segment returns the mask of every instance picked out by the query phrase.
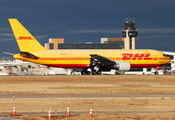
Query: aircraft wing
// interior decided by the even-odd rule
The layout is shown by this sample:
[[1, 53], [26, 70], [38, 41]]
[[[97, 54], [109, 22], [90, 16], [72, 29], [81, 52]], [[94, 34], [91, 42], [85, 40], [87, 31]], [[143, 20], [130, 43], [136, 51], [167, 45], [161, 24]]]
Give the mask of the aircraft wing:
[[93, 65], [94, 62], [98, 62], [98, 64], [107, 65], [113, 65], [117, 63], [113, 60], [102, 56], [101, 56], [97, 54], [90, 54], [91, 58], [90, 61]]

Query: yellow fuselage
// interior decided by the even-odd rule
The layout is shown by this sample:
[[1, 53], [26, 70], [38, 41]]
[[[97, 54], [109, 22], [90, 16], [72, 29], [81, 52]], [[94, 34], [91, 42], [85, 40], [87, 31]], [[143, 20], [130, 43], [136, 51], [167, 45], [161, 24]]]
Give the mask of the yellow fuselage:
[[162, 52], [155, 50], [137, 49], [139, 50], [127, 50], [121, 49], [123, 50], [109, 49], [102, 49], [104, 50], [98, 49], [89, 49], [91, 50], [85, 49], [78, 49], [74, 50], [72, 49], [68, 49], [66, 50], [44, 50], [32, 52], [32, 54], [33, 54], [40, 58], [38, 59], [32, 59], [23, 57], [18, 54], [15, 55], [14, 58], [17, 59], [31, 62], [45, 65], [49, 66], [67, 68], [85, 68], [89, 65], [90, 61], [90, 54], [97, 54], [115, 61], [119, 61], [128, 62], [131, 64], [131, 67], [142, 67], [140, 68], [154, 67], [158, 66], [163, 65], [171, 61], [172, 60], [168, 57], [164, 57]]

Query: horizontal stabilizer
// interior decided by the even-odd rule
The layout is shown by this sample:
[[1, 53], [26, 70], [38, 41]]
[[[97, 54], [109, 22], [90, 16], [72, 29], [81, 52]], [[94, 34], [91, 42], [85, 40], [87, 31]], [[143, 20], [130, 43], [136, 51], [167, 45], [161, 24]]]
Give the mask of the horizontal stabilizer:
[[16, 55], [14, 53], [4, 52], [2, 53], [10, 55]]
[[20, 52], [20, 56], [22, 56], [27, 58], [36, 59], [40, 58], [28, 52]]

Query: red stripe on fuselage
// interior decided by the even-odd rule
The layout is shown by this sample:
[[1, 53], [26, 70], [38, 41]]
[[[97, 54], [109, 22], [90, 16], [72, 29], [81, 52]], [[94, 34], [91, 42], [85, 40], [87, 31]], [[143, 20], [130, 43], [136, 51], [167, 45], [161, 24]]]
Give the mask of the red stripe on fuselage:
[[159, 60], [170, 60], [170, 58], [160, 57], [159, 56]]

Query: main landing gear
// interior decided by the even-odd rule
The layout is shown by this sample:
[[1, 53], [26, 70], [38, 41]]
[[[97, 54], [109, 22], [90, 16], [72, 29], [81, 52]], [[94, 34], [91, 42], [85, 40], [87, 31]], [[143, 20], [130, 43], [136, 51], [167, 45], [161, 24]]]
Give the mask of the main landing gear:
[[100, 64], [97, 59], [91, 56], [90, 61], [89, 67], [90, 66], [92, 67], [85, 69], [82, 71], [81, 70], [81, 75], [91, 75], [89, 74], [96, 75], [101, 75]]
[[101, 71], [92, 70], [90, 71], [92, 72], [88, 71], [83, 70], [82, 72], [81, 70], [81, 75], [91, 75], [89, 74], [96, 75], [101, 75]]
[[81, 71], [81, 75], [90, 75], [91, 74], [90, 71]]
[[101, 71], [97, 71], [93, 69], [94, 70], [91, 70], [92, 75], [101, 75]]

